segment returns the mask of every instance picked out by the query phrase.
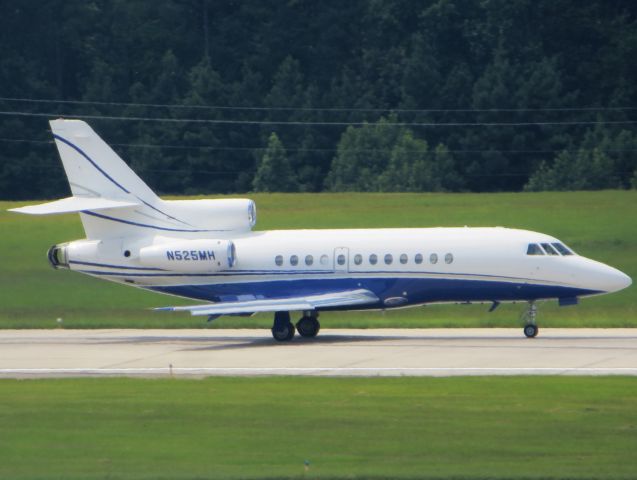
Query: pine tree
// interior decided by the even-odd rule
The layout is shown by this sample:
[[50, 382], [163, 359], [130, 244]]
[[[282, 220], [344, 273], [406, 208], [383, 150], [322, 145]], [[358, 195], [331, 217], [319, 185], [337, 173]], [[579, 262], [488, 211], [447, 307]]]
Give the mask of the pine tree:
[[260, 192], [290, 192], [298, 190], [295, 175], [288, 160], [286, 150], [274, 131], [269, 138], [266, 150], [260, 161], [252, 183], [253, 191]]

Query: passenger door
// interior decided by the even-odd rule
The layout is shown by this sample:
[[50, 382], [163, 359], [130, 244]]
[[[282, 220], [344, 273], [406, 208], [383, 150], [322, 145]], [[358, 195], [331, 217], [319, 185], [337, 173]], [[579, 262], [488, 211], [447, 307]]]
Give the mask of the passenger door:
[[349, 252], [348, 248], [344, 247], [339, 247], [334, 249], [334, 272], [339, 273], [348, 273], [349, 257]]

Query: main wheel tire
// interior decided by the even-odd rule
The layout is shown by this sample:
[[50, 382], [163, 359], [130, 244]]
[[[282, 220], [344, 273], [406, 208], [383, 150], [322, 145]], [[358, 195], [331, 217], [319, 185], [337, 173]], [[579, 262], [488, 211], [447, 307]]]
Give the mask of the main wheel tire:
[[295, 333], [295, 329], [294, 325], [290, 322], [283, 328], [278, 330], [272, 329], [272, 335], [274, 339], [281, 342], [285, 341], [289, 341], [293, 338]]
[[538, 328], [537, 326], [532, 324], [529, 324], [524, 327], [524, 333], [527, 338], [533, 338], [537, 336], [538, 332]]
[[297, 322], [296, 327], [299, 334], [303, 337], [309, 338], [314, 337], [317, 335], [320, 329], [320, 324], [318, 320], [314, 317], [304, 316]]

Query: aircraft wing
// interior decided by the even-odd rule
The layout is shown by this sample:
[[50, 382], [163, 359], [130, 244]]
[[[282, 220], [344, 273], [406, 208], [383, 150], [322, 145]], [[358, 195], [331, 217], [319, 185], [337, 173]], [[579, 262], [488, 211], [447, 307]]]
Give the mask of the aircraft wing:
[[279, 311], [297, 311], [314, 310], [318, 308], [351, 306], [372, 304], [379, 302], [379, 298], [371, 291], [363, 289], [333, 292], [323, 294], [273, 299], [256, 299], [222, 302], [203, 305], [168, 307], [155, 309], [163, 311], [188, 311], [193, 315], [219, 315]]

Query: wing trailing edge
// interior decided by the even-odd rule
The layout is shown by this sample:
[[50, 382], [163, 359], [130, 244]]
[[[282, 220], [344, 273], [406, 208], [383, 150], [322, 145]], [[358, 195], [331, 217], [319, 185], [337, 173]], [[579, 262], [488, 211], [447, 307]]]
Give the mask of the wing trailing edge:
[[196, 316], [222, 315], [263, 312], [315, 310], [320, 308], [368, 305], [379, 302], [379, 298], [371, 291], [364, 289], [346, 291], [332, 292], [323, 294], [272, 299], [259, 299], [238, 301], [220, 302], [212, 304], [188, 306], [167, 307], [155, 309], [161, 311], [187, 311]]

